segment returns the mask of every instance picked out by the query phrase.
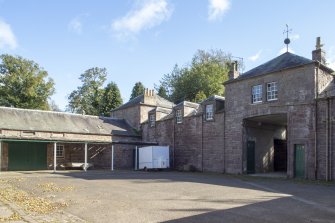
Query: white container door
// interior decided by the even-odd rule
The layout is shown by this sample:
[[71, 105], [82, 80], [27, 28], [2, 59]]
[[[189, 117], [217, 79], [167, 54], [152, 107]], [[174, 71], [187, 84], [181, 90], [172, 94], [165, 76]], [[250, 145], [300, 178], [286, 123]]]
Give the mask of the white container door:
[[152, 146], [148, 146], [150, 147], [143, 147], [139, 148], [139, 169], [149, 168], [153, 168], [153, 159]]

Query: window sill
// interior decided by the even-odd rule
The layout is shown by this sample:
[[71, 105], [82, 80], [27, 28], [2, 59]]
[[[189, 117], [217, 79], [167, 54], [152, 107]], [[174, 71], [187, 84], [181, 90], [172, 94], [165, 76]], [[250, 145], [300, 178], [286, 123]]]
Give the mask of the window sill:
[[252, 102], [251, 105], [263, 104], [263, 101], [258, 101], [260, 102]]

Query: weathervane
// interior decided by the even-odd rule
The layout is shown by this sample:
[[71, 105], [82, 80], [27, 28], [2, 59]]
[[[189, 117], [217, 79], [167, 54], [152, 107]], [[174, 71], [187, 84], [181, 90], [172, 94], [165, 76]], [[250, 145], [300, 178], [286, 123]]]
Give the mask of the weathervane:
[[285, 45], [286, 43], [287, 49], [287, 53], [288, 51], [288, 46], [290, 43], [290, 38], [289, 40], [288, 35], [292, 30], [293, 29], [289, 29], [288, 25], [286, 23], [286, 30], [284, 30], [283, 34], [287, 33], [286, 34], [286, 39], [284, 41]]

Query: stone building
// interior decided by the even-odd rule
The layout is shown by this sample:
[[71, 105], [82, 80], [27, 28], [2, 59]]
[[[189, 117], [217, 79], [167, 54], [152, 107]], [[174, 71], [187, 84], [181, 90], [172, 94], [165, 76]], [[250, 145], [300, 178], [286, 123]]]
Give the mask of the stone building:
[[[47, 168], [63, 167], [71, 163], [91, 163], [97, 168], [111, 168], [111, 162], [115, 160], [115, 166], [121, 168], [132, 168], [134, 164], [134, 155], [133, 150], [135, 146], [156, 144], [170, 147], [170, 166], [179, 170], [209, 171], [222, 173], [243, 174], [279, 172], [291, 178], [296, 177], [311, 179], [335, 180], [335, 125], [335, 88], [334, 71], [327, 66], [319, 37], [312, 55], [312, 60], [287, 52], [240, 75], [237, 63], [232, 63], [229, 75], [229, 80], [225, 82], [225, 97], [212, 96], [198, 104], [185, 101], [176, 105], [156, 95], [153, 90], [145, 90], [144, 94], [133, 99], [118, 108], [111, 111], [111, 117], [107, 118], [61, 113], [8, 108], [0, 108], [0, 170], [14, 170], [18, 168], [19, 158], [25, 156], [29, 158], [21, 161], [28, 162], [25, 167], [36, 168], [32, 163], [36, 162]], [[113, 153], [112, 146], [115, 150], [115, 158], [111, 159]]]
[[[117, 168], [132, 168], [134, 163], [133, 152], [135, 146], [143, 144], [141, 137], [125, 120], [67, 113], [0, 107], [0, 171], [13, 170], [31, 170], [56, 169], [62, 169], [66, 167], [81, 167], [86, 168], [92, 166], [95, 168], [111, 168], [112, 164]], [[112, 159], [112, 146], [113, 152], [114, 159]]]
[[[333, 124], [335, 120], [334, 113], [335, 105], [333, 101], [335, 93], [334, 71], [325, 64], [325, 55], [318, 37], [316, 48], [312, 53], [312, 60], [287, 52], [253, 69], [242, 74], [238, 72], [237, 63], [232, 63], [229, 79], [225, 84], [225, 98], [215, 96], [211, 97], [199, 104], [188, 102], [183, 102], [177, 105], [171, 104], [167, 107], [157, 106], [161, 98], [148, 91], [142, 96], [140, 101], [131, 101], [126, 103], [136, 107], [140, 114], [125, 118], [131, 123], [136, 123], [136, 127], [141, 131], [143, 140], [155, 141], [161, 145], [169, 145], [171, 149], [172, 166], [177, 169], [189, 169], [240, 174], [276, 172], [284, 173], [289, 177], [301, 177], [309, 179], [320, 179], [333, 180], [335, 176], [335, 157]], [[139, 110], [145, 100], [152, 101], [151, 105]], [[119, 114], [129, 114], [121, 107], [116, 110]]]
[[[130, 125], [139, 130], [141, 124], [148, 119], [148, 112], [155, 108], [159, 108], [163, 111], [163, 110], [167, 110], [167, 111], [172, 109], [175, 103], [168, 101], [163, 98], [158, 96], [159, 95], [154, 94], [154, 90], [150, 90], [146, 89], [145, 93], [135, 98], [115, 109], [111, 111], [111, 118], [119, 118], [124, 119], [128, 121]], [[160, 112], [162, 115], [167, 112]]]
[[226, 89], [225, 124], [225, 141], [224, 145], [225, 167], [225, 172], [232, 173], [254, 173], [280, 171], [286, 172], [288, 177], [302, 177], [310, 179], [334, 179], [334, 157], [333, 139], [331, 131], [334, 123], [330, 120], [334, 117], [334, 113], [330, 111], [332, 98], [330, 94], [334, 81], [333, 70], [325, 65], [324, 56], [321, 46], [317, 44], [312, 60], [287, 52], [239, 76], [236, 68], [230, 71], [230, 79], [225, 84]]

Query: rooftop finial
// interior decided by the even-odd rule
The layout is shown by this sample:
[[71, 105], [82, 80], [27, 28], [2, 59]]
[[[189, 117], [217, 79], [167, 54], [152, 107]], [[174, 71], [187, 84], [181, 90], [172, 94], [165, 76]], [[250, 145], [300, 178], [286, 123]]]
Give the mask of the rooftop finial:
[[293, 29], [289, 29], [288, 25], [286, 23], [286, 30], [284, 30], [283, 34], [287, 33], [286, 34], [286, 39], [284, 41], [285, 45], [286, 43], [287, 49], [287, 53], [288, 51], [288, 46], [290, 43], [290, 38], [289, 40], [288, 35], [292, 30]]

